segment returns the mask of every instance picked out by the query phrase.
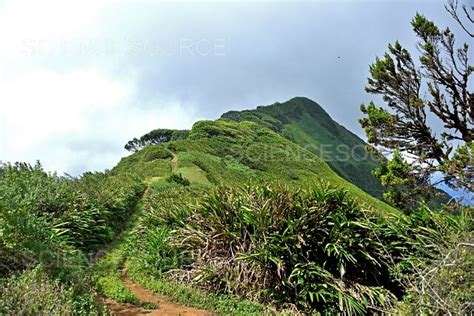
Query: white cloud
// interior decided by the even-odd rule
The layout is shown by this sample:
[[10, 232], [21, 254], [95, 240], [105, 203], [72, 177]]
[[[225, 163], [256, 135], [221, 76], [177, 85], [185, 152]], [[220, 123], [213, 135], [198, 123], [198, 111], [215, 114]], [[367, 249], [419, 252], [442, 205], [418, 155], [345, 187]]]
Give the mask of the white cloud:
[[0, 4], [0, 42], [2, 46], [0, 53], [0, 161], [24, 161], [32, 163], [39, 159], [47, 170], [77, 174], [89, 170], [100, 170], [113, 167], [126, 152], [122, 149], [126, 141], [158, 127], [179, 128], [189, 128], [194, 120], [190, 103], [185, 106], [176, 101], [166, 99], [147, 101], [153, 104], [137, 104], [139, 95], [133, 75], [128, 74], [118, 77], [107, 72], [104, 60], [93, 56], [76, 56], [74, 50], [64, 54], [60, 51], [50, 51], [61, 47], [61, 43], [87, 42], [104, 36], [102, 32], [107, 29], [103, 16], [121, 4], [106, 0], [67, 1], [59, 0], [31, 1], [21, 0], [8, 0]]
[[[148, 106], [137, 104], [138, 94], [133, 77], [115, 78], [105, 71], [102, 64], [93, 58], [88, 59], [77, 65], [67, 56], [49, 56], [39, 51], [32, 52], [25, 43], [56, 43], [73, 38], [86, 38], [100, 33], [99, 17], [109, 1], [34, 1], [14, 0], [0, 4], [0, 41], [2, 45], [0, 52], [0, 161], [25, 161], [33, 163], [39, 158], [47, 170], [74, 173], [90, 170], [100, 170], [112, 167], [125, 153], [122, 147], [127, 140], [159, 127], [179, 128], [190, 127], [192, 123], [192, 112], [173, 100], [155, 100]], [[64, 64], [65, 68], [54, 64]]]
[[0, 140], [0, 159], [6, 161], [26, 161], [33, 162], [37, 159], [41, 160], [47, 169], [70, 172], [83, 171], [91, 169], [98, 170], [112, 167], [124, 153], [122, 149], [123, 144], [132, 137], [138, 136], [156, 127], [190, 127], [192, 114], [178, 103], [170, 101], [160, 102], [144, 107], [136, 107], [133, 103], [136, 98], [136, 92], [132, 81], [125, 82], [109, 79], [93, 67], [63, 74], [42, 69], [38, 69], [6, 81], [0, 81], [0, 102], [1, 106], [0, 117], [2, 138]]

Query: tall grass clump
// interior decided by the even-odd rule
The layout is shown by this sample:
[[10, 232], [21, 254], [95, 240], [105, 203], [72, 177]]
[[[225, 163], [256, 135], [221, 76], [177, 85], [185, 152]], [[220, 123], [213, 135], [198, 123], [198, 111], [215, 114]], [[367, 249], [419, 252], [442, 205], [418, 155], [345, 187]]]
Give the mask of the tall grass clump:
[[[407, 293], [399, 307], [402, 313], [418, 315], [472, 315], [474, 311], [474, 290], [472, 284], [474, 269], [474, 233], [473, 208], [466, 206], [458, 206], [456, 216], [450, 215], [452, 226], [442, 225], [443, 229], [438, 229], [438, 234], [433, 234], [433, 237], [438, 239], [421, 243], [420, 247], [423, 252], [411, 255], [408, 259], [410, 263], [410, 274], [405, 276], [404, 285]], [[442, 223], [443, 214], [438, 212], [431, 212], [424, 218]], [[424, 228], [426, 226], [420, 226], [420, 230]]]
[[178, 226], [170, 239], [170, 244], [188, 255], [192, 262], [182, 264], [180, 268], [169, 273], [173, 278], [195, 283], [199, 287], [218, 293], [233, 294], [246, 298], [271, 303], [284, 308], [292, 307], [307, 312], [362, 314], [372, 311], [389, 312], [404, 293], [407, 280], [414, 267], [435, 257], [438, 250], [434, 245], [445, 239], [460, 223], [454, 216], [436, 214], [425, 208], [413, 212], [411, 218], [399, 213], [382, 214], [371, 210], [365, 210], [343, 190], [323, 185], [304, 190], [294, 190], [278, 185], [260, 185], [241, 188], [220, 188], [210, 195], [192, 211], [185, 225]]
[[[89, 271], [89, 258], [100, 248], [119, 232], [130, 215], [144, 188], [141, 181], [125, 174], [115, 176], [108, 173], [88, 173], [78, 178], [62, 177], [44, 171], [39, 163], [34, 166], [23, 163], [0, 165], [0, 289], [0, 314], [92, 314], [101, 312], [94, 299], [95, 294]], [[56, 296], [58, 300], [58, 305], [53, 301]], [[27, 309], [22, 304], [31, 304]]]

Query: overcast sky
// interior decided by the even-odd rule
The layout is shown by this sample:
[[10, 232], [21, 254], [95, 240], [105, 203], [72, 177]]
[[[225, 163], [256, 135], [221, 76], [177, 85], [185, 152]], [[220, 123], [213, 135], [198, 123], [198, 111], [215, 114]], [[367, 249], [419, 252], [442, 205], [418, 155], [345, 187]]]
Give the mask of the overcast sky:
[[363, 133], [356, 120], [360, 118], [359, 105], [372, 99], [364, 91], [369, 65], [385, 51], [388, 43], [398, 39], [408, 48], [413, 48], [415, 39], [409, 23], [417, 11], [436, 21], [439, 26], [458, 30], [444, 10], [442, 1], [380, 1], [248, 2], [169, 2], [145, 0], [115, 1], [48, 1], [0, 0], [0, 160], [33, 162], [39, 158], [47, 170], [77, 174], [85, 171], [112, 168], [126, 153], [122, 147], [128, 140], [156, 128], [190, 128], [197, 119], [217, 119], [224, 111], [244, 109], [286, 100], [296, 96], [306, 96], [321, 104], [334, 119], [362, 137]]

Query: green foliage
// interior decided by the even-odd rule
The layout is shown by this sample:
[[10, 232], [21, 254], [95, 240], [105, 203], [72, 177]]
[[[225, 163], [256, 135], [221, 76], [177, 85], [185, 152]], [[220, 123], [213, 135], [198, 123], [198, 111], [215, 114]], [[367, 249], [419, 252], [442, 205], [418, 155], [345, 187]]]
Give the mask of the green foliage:
[[[363, 103], [360, 107], [361, 111], [367, 116], [359, 120], [360, 124], [365, 131], [368, 139], [368, 142], [375, 145], [378, 145], [380, 140], [379, 141], [378, 137], [391, 136], [390, 131], [390, 125], [394, 123], [396, 119], [396, 117], [383, 108], [377, 108], [373, 102], [370, 102], [366, 107]], [[379, 68], [383, 67], [383, 61], [377, 59], [374, 67], [374, 72], [377, 73], [381, 72]]]
[[[220, 188], [204, 199], [195, 209], [190, 209], [195, 202], [182, 203], [174, 208], [162, 204], [161, 210], [151, 212], [154, 219], [146, 227], [168, 226], [170, 230], [154, 230], [158, 235], [156, 249], [168, 249], [142, 266], [177, 280], [185, 279], [216, 293], [237, 295], [242, 298], [253, 299], [285, 306], [292, 304], [305, 311], [342, 312], [353, 314], [362, 314], [373, 308], [389, 311], [404, 291], [404, 285], [416, 269], [439, 256], [439, 246], [450, 238], [454, 231], [462, 230], [462, 218], [432, 211], [425, 207], [416, 210], [409, 216], [396, 212], [384, 214], [364, 210], [343, 191], [322, 186], [304, 190], [294, 190], [279, 186], [250, 186], [240, 189]], [[161, 262], [173, 259], [166, 272], [153, 265], [153, 261]], [[153, 253], [151, 248], [144, 252]], [[174, 248], [174, 255], [168, 250]]]
[[[5, 293], [4, 299], [13, 302], [11, 295], [21, 294], [24, 299], [29, 299], [37, 295], [44, 296], [45, 301], [32, 304], [32, 311], [43, 313], [42, 308], [56, 308], [52, 306], [48, 307], [49, 297], [57, 293], [59, 300], [63, 292], [67, 294], [67, 299], [63, 303], [67, 305], [67, 310], [84, 312], [84, 309], [92, 309], [87, 313], [96, 311], [91, 284], [88, 278], [88, 257], [91, 251], [95, 251], [105, 243], [111, 241], [115, 234], [120, 231], [144, 189], [141, 181], [126, 174], [114, 175], [107, 173], [88, 173], [79, 178], [66, 178], [44, 172], [39, 163], [33, 167], [27, 164], [4, 165], [0, 173], [0, 279], [5, 277], [9, 291]], [[41, 274], [31, 274], [27, 271], [41, 268]], [[35, 289], [44, 285], [43, 291]], [[62, 303], [58, 307], [63, 308]]]
[[420, 267], [416, 272], [421, 276], [410, 282], [408, 294], [399, 308], [408, 314], [443, 314], [470, 315], [474, 310], [472, 303], [474, 299], [474, 292], [472, 288], [472, 283], [474, 267], [474, 246], [471, 242], [474, 236], [470, 233], [460, 237], [450, 244], [441, 249], [441, 256], [426, 266]]
[[134, 295], [132, 291], [124, 286], [123, 282], [118, 274], [117, 270], [116, 273], [100, 277], [97, 280], [97, 288], [100, 293], [105, 296], [121, 302], [135, 304], [139, 304], [140, 302], [138, 298]]
[[146, 149], [143, 159], [148, 162], [151, 161], [159, 159], [171, 159], [173, 156], [171, 152], [167, 149], [163, 147], [159, 146], [153, 146]]
[[370, 172], [381, 164], [381, 160], [367, 151], [365, 142], [336, 122], [316, 103], [306, 98], [298, 97], [283, 103], [277, 103], [267, 106], [259, 106], [256, 110], [234, 111], [228, 112], [222, 115], [223, 118], [239, 121], [252, 121], [269, 128], [311, 152], [324, 161], [340, 176], [353, 183], [374, 196], [381, 197], [383, 189], [378, 180]]
[[164, 277], [168, 272], [184, 263], [182, 253], [167, 242], [174, 228], [178, 226], [189, 216], [189, 203], [194, 203], [203, 193], [203, 187], [189, 186], [182, 186], [172, 182], [160, 181], [150, 188], [144, 199], [143, 208], [140, 208], [131, 221], [131, 228], [120, 241], [110, 249], [109, 253], [100, 259], [94, 267], [95, 275], [99, 283], [98, 287], [101, 294], [115, 299], [122, 302], [133, 302], [144, 307], [157, 307], [145, 302], [137, 302], [124, 285], [119, 273], [125, 268], [127, 277], [154, 292], [165, 295], [174, 301], [181, 304], [209, 310], [224, 314], [260, 315], [264, 307], [256, 302], [244, 301], [232, 296], [222, 296], [211, 293], [206, 293], [194, 288], [168, 281]]
[[47, 310], [52, 314], [63, 315], [71, 313], [71, 304], [69, 300], [69, 294], [65, 288], [58, 282], [49, 280], [46, 276], [42, 275], [38, 270], [33, 270], [16, 277], [12, 277], [2, 282], [2, 290], [0, 290], [0, 314], [37, 314]]
[[365, 312], [369, 303], [380, 308], [386, 308], [394, 304], [394, 295], [382, 286], [389, 283], [387, 268], [379, 258], [382, 250], [371, 230], [363, 226], [364, 214], [353, 200], [348, 199], [345, 192], [318, 186], [308, 191], [292, 191], [286, 188], [267, 186], [251, 186], [241, 190], [231, 189], [220, 189], [211, 195], [193, 212], [187, 225], [178, 229], [176, 236], [172, 236], [172, 244], [194, 254], [194, 264], [190, 265], [191, 270], [181, 270], [186, 274], [191, 273], [191, 279], [200, 286], [219, 293], [236, 294], [242, 297], [264, 300], [269, 298], [283, 304], [294, 304], [305, 310]]
[[47, 313], [53, 315], [83, 314], [92, 315], [103, 315], [103, 309], [96, 303], [95, 298], [92, 293], [84, 292], [78, 292], [77, 285], [74, 287], [68, 287], [56, 280], [52, 280], [42, 270], [40, 266], [30, 271], [26, 271], [19, 275], [9, 277], [8, 279], [0, 279], [0, 314], [5, 315], [35, 315]]
[[424, 39], [427, 39], [431, 37], [437, 37], [441, 35], [441, 34], [437, 26], [431, 21], [427, 20], [424, 16], [417, 13], [413, 19], [411, 23], [413, 27], [414, 30], [418, 36]]
[[[465, 184], [468, 190], [474, 193], [474, 185], [472, 181], [471, 181], [474, 177], [474, 142], [469, 142], [461, 146], [458, 147], [448, 163], [440, 166], [440, 170], [446, 175], [447, 181], [453, 182], [457, 181], [452, 177], [457, 177], [461, 179], [461, 182]], [[459, 170], [464, 170], [460, 175], [458, 172]]]
[[374, 170], [374, 175], [380, 178], [382, 184], [389, 189], [384, 195], [385, 200], [396, 207], [408, 209], [416, 206], [417, 200], [412, 198], [417, 196], [413, 191], [416, 187], [416, 180], [411, 177], [410, 174], [411, 169], [409, 164], [405, 162], [398, 151], [395, 151], [392, 158], [381, 167]]
[[[105, 312], [95, 303], [95, 293], [121, 301], [152, 308], [148, 303], [140, 301], [122, 281], [125, 274], [136, 282], [177, 302], [223, 314], [264, 314], [287, 309], [307, 313], [365, 314], [379, 311], [392, 312], [393, 305], [407, 293], [403, 307], [406, 311], [429, 312], [417, 303], [432, 304], [430, 293], [417, 293], [419, 271], [438, 271], [430, 286], [438, 291], [454, 309], [471, 300], [468, 281], [472, 260], [464, 250], [449, 252], [462, 231], [466, 245], [473, 227], [467, 212], [447, 213], [429, 210], [425, 205], [404, 214], [369, 195], [336, 174], [334, 170], [345, 178], [358, 177], [380, 162], [346, 160], [328, 166], [321, 158], [321, 147], [302, 148], [306, 144], [365, 144], [329, 118], [326, 112], [307, 99], [297, 98], [289, 101], [291, 106], [277, 104], [252, 111], [232, 112], [227, 119], [197, 122], [191, 131], [183, 133], [177, 140], [162, 138], [169, 134], [162, 129], [147, 136], [146, 142], [168, 142], [164, 145], [146, 144], [144, 148], [123, 159], [113, 170], [102, 173], [87, 173], [78, 178], [62, 177], [44, 172], [41, 165], [16, 164], [0, 167], [0, 313], [29, 314], [96, 314]], [[406, 175], [408, 170], [399, 154], [375, 172], [384, 182], [400, 188], [409, 184]], [[471, 147], [461, 147], [453, 157], [463, 166], [470, 160]], [[107, 254], [92, 262], [87, 258], [109, 243]], [[445, 267], [439, 264], [448, 251], [453, 264]], [[367, 151], [354, 149], [354, 157], [363, 158]], [[326, 181], [332, 185], [314, 185], [320, 180]], [[374, 107], [369, 110], [385, 118]], [[150, 185], [144, 192], [143, 180]], [[286, 185], [275, 185], [275, 180]]]
[[166, 179], [169, 182], [173, 182], [184, 186], [188, 186], [190, 185], [190, 181], [188, 179], [184, 178], [182, 174], [180, 172], [179, 174], [173, 173]]
[[[469, 63], [469, 48], [466, 43], [460, 47], [456, 47], [455, 37], [449, 28], [441, 30], [431, 21], [417, 13], [410, 24], [419, 39], [417, 45], [420, 55], [418, 65], [411, 55], [398, 41], [388, 45], [388, 51], [383, 58], [377, 58], [369, 68], [370, 75], [366, 91], [382, 97], [386, 104], [386, 108], [376, 107], [372, 101], [366, 106], [362, 105], [361, 110], [366, 116], [359, 121], [365, 131], [369, 142], [385, 153], [401, 152], [410, 155], [410, 163], [404, 166], [406, 177], [413, 185], [404, 188], [411, 191], [411, 198], [404, 207], [411, 208], [413, 199], [425, 198], [425, 193], [432, 194], [433, 190], [430, 180], [435, 174], [451, 187], [467, 189], [472, 192], [473, 163], [472, 144], [474, 137], [472, 99], [474, 95], [470, 89], [469, 81], [474, 69]], [[399, 197], [400, 191], [395, 192], [393, 184], [389, 180], [387, 197], [398, 204], [405, 199]], [[456, 12], [457, 1], [451, 1], [446, 9], [468, 34]], [[435, 133], [429, 118], [435, 118], [442, 123], [442, 130]], [[469, 13], [464, 6], [464, 13]]]
[[180, 140], [188, 138], [189, 131], [185, 130], [158, 129], [156, 129], [140, 137], [139, 139], [135, 138], [127, 143], [124, 148], [127, 150], [134, 152], [151, 145], [161, 144], [169, 142], [175, 140]]
[[[167, 147], [172, 146], [175, 154], [178, 158], [178, 172], [182, 172], [190, 180], [203, 184], [215, 184], [236, 185], [252, 181], [291, 181], [292, 185], [299, 186], [315, 182], [321, 179], [345, 188], [362, 202], [382, 210], [390, 210], [389, 206], [370, 196], [354, 185], [340, 177], [316, 154], [292, 142], [262, 125], [247, 121], [239, 122], [227, 120], [197, 122], [191, 131], [188, 139], [168, 143]], [[112, 172], [117, 173], [130, 171], [143, 178], [168, 177], [171, 172], [171, 161], [158, 160], [151, 163], [142, 162], [146, 148], [122, 160]], [[166, 169], [155, 169], [154, 162], [162, 161], [167, 165]], [[357, 176], [359, 168], [353, 165], [346, 167], [351, 170], [352, 175]], [[364, 150], [364, 144], [359, 147]]]
[[175, 247], [171, 246], [168, 241], [169, 237], [173, 234], [173, 230], [177, 227], [184, 224], [190, 215], [189, 204], [194, 204], [203, 193], [201, 187], [189, 186], [183, 186], [174, 182], [165, 182], [167, 186], [161, 186], [152, 189], [149, 194], [145, 197], [143, 207], [144, 211], [141, 217], [137, 228], [130, 233], [136, 238], [130, 240], [128, 251], [131, 256], [135, 258], [135, 262], [148, 271], [153, 271], [154, 274], [159, 276], [177, 267], [186, 260], [185, 254]]

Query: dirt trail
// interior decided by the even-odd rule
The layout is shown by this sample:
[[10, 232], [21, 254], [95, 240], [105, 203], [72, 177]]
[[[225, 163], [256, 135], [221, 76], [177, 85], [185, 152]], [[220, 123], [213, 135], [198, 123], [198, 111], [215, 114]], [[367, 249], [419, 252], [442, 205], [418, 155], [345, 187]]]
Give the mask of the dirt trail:
[[177, 154], [172, 153], [173, 157], [171, 161], [171, 164], [172, 172], [175, 173], [177, 169], [177, 163], [178, 159], [176, 155]]
[[[198, 309], [176, 304], [166, 297], [152, 292], [135, 283], [127, 277], [126, 270], [124, 267], [120, 272], [122, 281], [127, 288], [131, 290], [138, 299], [142, 302], [151, 303], [157, 306], [155, 309], [148, 309], [134, 304], [118, 302], [109, 298], [101, 298], [102, 303], [106, 305], [115, 315], [129, 316], [142, 315], [150, 315], [173, 316], [183, 315], [194, 316], [206, 316], [217, 315], [208, 311]], [[106, 253], [123, 238], [126, 229], [121, 232], [116, 240], [107, 247], [103, 249], [101, 255]], [[174, 153], [171, 163], [172, 172], [176, 172], [177, 166], [177, 157]], [[145, 196], [149, 189], [149, 185], [142, 196]], [[130, 226], [129, 222], [126, 227]]]
[[142, 307], [131, 304], [124, 303], [120, 303], [110, 299], [105, 299], [104, 302], [114, 314], [127, 316], [144, 315], [159, 315], [163, 316], [166, 315], [173, 316], [177, 315], [200, 316], [210, 316], [215, 314], [207, 311], [179, 305], [172, 302], [164, 296], [154, 293], [131, 281], [126, 275], [126, 271], [124, 268], [121, 272], [121, 277], [125, 286], [131, 290], [139, 300], [143, 302], [152, 303], [157, 305], [157, 309], [146, 309]]

